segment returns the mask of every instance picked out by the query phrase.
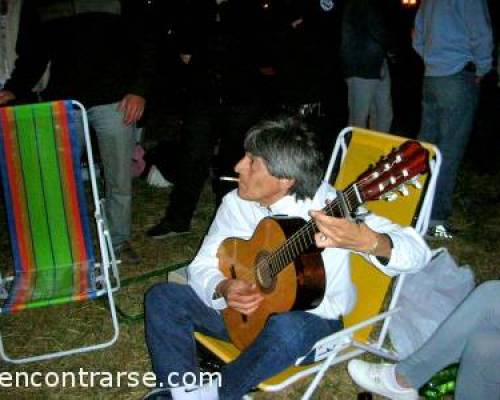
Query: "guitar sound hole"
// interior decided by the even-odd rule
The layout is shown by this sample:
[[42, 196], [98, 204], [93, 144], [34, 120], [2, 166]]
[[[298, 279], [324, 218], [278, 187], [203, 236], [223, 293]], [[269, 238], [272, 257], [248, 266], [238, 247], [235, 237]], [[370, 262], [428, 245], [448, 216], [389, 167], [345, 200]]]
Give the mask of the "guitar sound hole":
[[276, 279], [267, 261], [269, 253], [264, 251], [258, 254], [256, 260], [256, 265], [255, 272], [256, 274], [255, 279], [260, 288], [264, 292], [268, 292], [272, 291], [275, 287], [276, 283]]

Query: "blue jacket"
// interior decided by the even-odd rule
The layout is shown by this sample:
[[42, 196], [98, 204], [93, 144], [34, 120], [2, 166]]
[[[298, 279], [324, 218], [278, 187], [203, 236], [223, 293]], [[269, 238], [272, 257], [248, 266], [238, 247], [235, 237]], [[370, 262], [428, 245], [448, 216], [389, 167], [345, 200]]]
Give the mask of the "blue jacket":
[[488, 72], [492, 65], [493, 42], [491, 24], [486, 0], [423, 0], [418, 11], [415, 22], [415, 33], [413, 45], [418, 54], [423, 58], [426, 76], [445, 76], [454, 74], [462, 70], [467, 63], [472, 62], [476, 68], [476, 75], [481, 76]]

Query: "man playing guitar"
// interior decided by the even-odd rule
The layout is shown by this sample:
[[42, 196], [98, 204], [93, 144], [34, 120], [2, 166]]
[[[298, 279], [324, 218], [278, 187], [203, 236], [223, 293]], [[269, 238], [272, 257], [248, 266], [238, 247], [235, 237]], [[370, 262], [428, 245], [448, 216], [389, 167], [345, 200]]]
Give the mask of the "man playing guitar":
[[[274, 121], [265, 121], [249, 130], [245, 142], [245, 155], [234, 168], [239, 177], [238, 188], [226, 195], [205, 238], [197, 255], [188, 268], [188, 285], [169, 283], [156, 284], [147, 294], [145, 299], [146, 339], [159, 387], [168, 388], [170, 374], [198, 373], [195, 341], [192, 332], [197, 331], [226, 340], [232, 340], [228, 322], [222, 318], [230, 313], [244, 324], [268, 305], [264, 302], [280, 279], [267, 286], [265, 277], [260, 280], [260, 268], [251, 276], [239, 275], [231, 264], [229, 276], [223, 273], [222, 262], [230, 246], [220, 245], [229, 238], [249, 239], [257, 235], [258, 225], [268, 217], [285, 216], [313, 219], [316, 230], [311, 240], [319, 248], [325, 248], [319, 255], [324, 267], [325, 284], [317, 301], [312, 301], [308, 309], [270, 313], [255, 339], [241, 346], [242, 352], [237, 359], [222, 368], [221, 383], [198, 388], [174, 387], [169, 390], [158, 390], [156, 395], [147, 398], [200, 399], [239, 399], [262, 381], [282, 371], [310, 350], [316, 341], [342, 328], [341, 316], [349, 312], [356, 301], [356, 294], [350, 277], [349, 254], [355, 252], [363, 255], [378, 268], [390, 275], [422, 269], [430, 258], [430, 249], [412, 227], [401, 227], [381, 217], [370, 214], [365, 215], [362, 222], [330, 216], [322, 209], [336, 197], [337, 193], [327, 182], [322, 182], [322, 170], [321, 153], [317, 147], [313, 133], [293, 119], [282, 118]], [[260, 258], [258, 247], [255, 264], [272, 263], [266, 255]]]

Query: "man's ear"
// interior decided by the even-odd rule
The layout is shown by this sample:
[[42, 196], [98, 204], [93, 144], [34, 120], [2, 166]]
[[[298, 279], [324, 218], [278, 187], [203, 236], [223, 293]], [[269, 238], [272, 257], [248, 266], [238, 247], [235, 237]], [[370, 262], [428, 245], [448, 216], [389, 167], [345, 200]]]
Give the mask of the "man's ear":
[[287, 194], [294, 185], [296, 181], [295, 178], [281, 178], [279, 179], [281, 188], [287, 192]]

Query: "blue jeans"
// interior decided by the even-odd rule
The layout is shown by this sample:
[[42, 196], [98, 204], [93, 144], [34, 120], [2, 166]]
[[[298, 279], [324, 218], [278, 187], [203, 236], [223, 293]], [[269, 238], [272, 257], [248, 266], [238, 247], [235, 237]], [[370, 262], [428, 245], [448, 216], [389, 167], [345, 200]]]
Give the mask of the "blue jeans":
[[419, 388], [437, 372], [453, 362], [461, 361], [457, 379], [455, 399], [464, 400], [472, 399], [479, 400], [500, 399], [500, 281], [491, 281], [481, 285], [472, 292], [443, 323], [421, 348], [397, 365], [396, 372], [404, 377], [413, 388]]
[[479, 86], [475, 81], [475, 73], [464, 69], [457, 73], [449, 76], [435, 77], [425, 76], [423, 84], [422, 116], [421, 129], [418, 139], [436, 144], [442, 153], [443, 161], [437, 183], [436, 191], [431, 218], [431, 226], [446, 222], [451, 215], [452, 207], [452, 198], [455, 186], [458, 169], [463, 157], [471, 132], [479, 96]]
[[[193, 332], [198, 331], [228, 341], [228, 336], [221, 314], [203, 303], [190, 286], [172, 283], [156, 284], [145, 296], [145, 317], [146, 339], [157, 381], [163, 385], [167, 385], [167, 376], [172, 372], [182, 374], [189, 372], [197, 375], [199, 370], [196, 352], [196, 345]], [[306, 354], [318, 340], [342, 328], [339, 320], [328, 320], [303, 311], [294, 311], [271, 316], [265, 327], [254, 342], [236, 359], [222, 368], [222, 385], [219, 389], [220, 400], [239, 399], [261, 382], [284, 370], [295, 362], [297, 358]]]
[[123, 122], [123, 112], [117, 110], [119, 103], [94, 106], [87, 110], [89, 123], [96, 133], [104, 173], [105, 183], [106, 214], [112, 239], [113, 247], [117, 248], [130, 238], [131, 224], [132, 178], [132, 160], [135, 143], [135, 125], [126, 126]]

